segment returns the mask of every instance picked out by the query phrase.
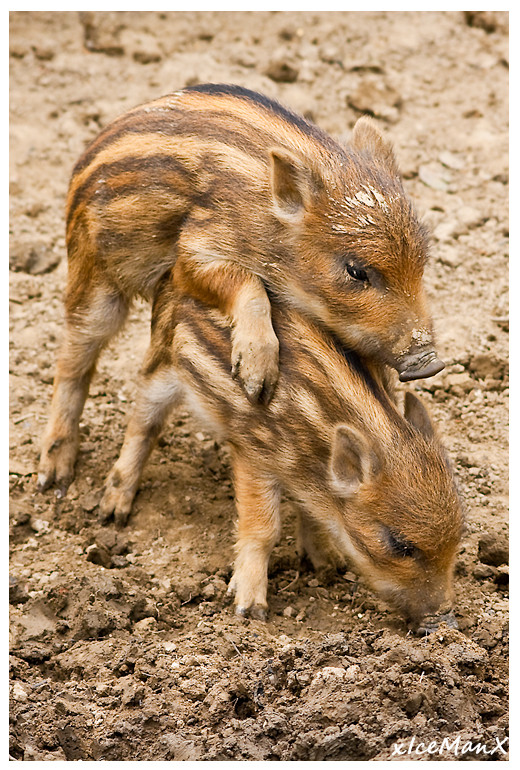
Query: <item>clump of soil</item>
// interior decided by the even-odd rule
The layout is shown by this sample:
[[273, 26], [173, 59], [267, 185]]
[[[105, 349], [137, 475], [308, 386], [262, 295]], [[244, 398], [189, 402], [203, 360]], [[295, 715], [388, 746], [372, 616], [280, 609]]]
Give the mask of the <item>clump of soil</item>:
[[[507, 251], [508, 239], [507, 14], [496, 12], [255, 12], [88, 13], [18, 12], [11, 14], [10, 324], [11, 644], [11, 757], [16, 760], [382, 760], [400, 757], [418, 759], [415, 746], [449, 738], [451, 747], [429, 758], [505, 759], [507, 727], [508, 548], [506, 535], [508, 366]], [[277, 98], [338, 137], [347, 136], [361, 111], [374, 114], [395, 144], [407, 189], [432, 230], [432, 252], [425, 279], [446, 371], [414, 386], [429, 406], [450, 452], [466, 509], [467, 527], [456, 569], [457, 630], [443, 626], [425, 638], [414, 637], [353, 574], [316, 575], [303, 570], [296, 557], [291, 502], [286, 502], [283, 536], [272, 557], [268, 623], [235, 618], [226, 603], [233, 539], [234, 503], [227, 451], [184, 411], [176, 411], [148, 465], [126, 529], [99, 521], [97, 506], [105, 475], [118, 453], [148, 337], [149, 307], [137, 306], [125, 330], [102, 357], [81, 424], [82, 440], [76, 478], [65, 499], [35, 492], [38, 443], [47, 416], [62, 316], [61, 300], [66, 274], [63, 209], [70, 170], [84, 146], [113, 117], [134, 105], [187, 85], [204, 81], [237, 83]], [[485, 745], [493, 754], [460, 753], [468, 743]]]

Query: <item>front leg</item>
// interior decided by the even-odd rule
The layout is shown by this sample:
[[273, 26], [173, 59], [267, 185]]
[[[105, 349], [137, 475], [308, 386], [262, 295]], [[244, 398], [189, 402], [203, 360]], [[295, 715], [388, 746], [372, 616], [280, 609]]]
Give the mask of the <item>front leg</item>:
[[280, 489], [275, 479], [260, 472], [254, 463], [234, 452], [233, 466], [236, 502], [238, 514], [238, 539], [235, 547], [236, 555], [233, 574], [229, 587], [229, 593], [235, 593], [235, 610], [238, 615], [247, 615], [265, 621], [267, 609], [268, 562], [271, 552], [280, 535]]
[[261, 278], [230, 261], [198, 255], [187, 257], [182, 255], [175, 266], [174, 279], [176, 288], [180, 291], [218, 309], [230, 319], [232, 330], [231, 373], [240, 383], [248, 400], [254, 404], [260, 401], [267, 403], [271, 400], [278, 379], [279, 341], [272, 327], [270, 302]]
[[335, 543], [330, 531], [313, 517], [302, 507], [298, 506], [297, 533], [297, 547], [300, 560], [307, 558], [311, 561], [313, 568], [318, 571], [331, 567], [338, 570], [346, 568], [347, 561], [339, 546]]
[[271, 310], [270, 303], [264, 288], [259, 279], [253, 277], [254, 281], [249, 281], [239, 288], [231, 313], [232, 325], [231, 341], [232, 345], [231, 354], [232, 376], [239, 381], [249, 401], [253, 404], [261, 400], [267, 403], [271, 400], [278, 377], [279, 351], [279, 343], [271, 322]]

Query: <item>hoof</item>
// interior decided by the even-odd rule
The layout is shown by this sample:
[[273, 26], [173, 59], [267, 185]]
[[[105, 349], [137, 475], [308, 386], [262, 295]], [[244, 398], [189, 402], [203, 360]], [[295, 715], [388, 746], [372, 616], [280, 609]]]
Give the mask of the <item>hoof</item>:
[[235, 606], [235, 614], [239, 617], [244, 619], [249, 618], [253, 620], [258, 620], [264, 622], [267, 620], [267, 608], [261, 605], [257, 605], [255, 604], [248, 608], [240, 606]]
[[120, 511], [115, 511], [114, 515], [114, 519], [116, 527], [121, 528], [125, 527], [127, 525], [130, 514], [130, 512]]
[[46, 491], [53, 484], [54, 480], [54, 473], [51, 474], [39, 473], [37, 479], [37, 491], [41, 493]]

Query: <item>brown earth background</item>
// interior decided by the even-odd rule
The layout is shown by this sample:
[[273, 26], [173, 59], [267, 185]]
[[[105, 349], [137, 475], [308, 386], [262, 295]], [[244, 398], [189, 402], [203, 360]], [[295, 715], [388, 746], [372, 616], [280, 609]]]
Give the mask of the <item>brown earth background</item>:
[[[507, 305], [508, 191], [508, 17], [504, 12], [282, 12], [69, 12], [15, 12], [10, 15], [10, 461], [11, 758], [20, 760], [383, 760], [393, 757], [393, 744], [458, 738], [493, 748], [507, 730], [507, 505], [508, 309]], [[268, 623], [235, 619], [224, 599], [233, 556], [234, 502], [227, 451], [184, 411], [176, 411], [149, 463], [127, 527], [101, 526], [96, 508], [105, 476], [118, 453], [148, 337], [149, 306], [137, 305], [123, 333], [102, 356], [81, 423], [82, 439], [76, 478], [65, 499], [35, 492], [38, 443], [48, 412], [56, 350], [60, 340], [66, 267], [63, 213], [69, 174], [80, 152], [105, 124], [128, 108], [186, 85], [209, 81], [238, 83], [278, 99], [338, 137], [347, 137], [359, 114], [373, 113], [395, 145], [407, 189], [432, 231], [432, 254], [425, 278], [436, 323], [439, 352], [448, 367], [433, 379], [413, 385], [428, 404], [451, 455], [466, 509], [467, 527], [456, 569], [458, 631], [442, 626], [428, 637], [414, 638], [353, 573], [319, 576], [301, 569], [296, 555], [291, 503], [284, 501], [285, 526], [271, 563]], [[405, 755], [407, 759], [477, 758], [451, 750], [439, 755]], [[500, 751], [478, 758], [504, 759]]]

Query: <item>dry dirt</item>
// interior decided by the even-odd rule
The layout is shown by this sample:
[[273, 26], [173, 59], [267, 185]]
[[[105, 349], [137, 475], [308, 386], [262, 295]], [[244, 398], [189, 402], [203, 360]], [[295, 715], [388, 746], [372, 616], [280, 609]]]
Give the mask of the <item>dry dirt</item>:
[[[16, 760], [394, 760], [396, 743], [412, 750], [404, 759], [474, 759], [468, 740], [496, 751], [478, 758], [505, 759], [500, 748], [507, 730], [507, 510], [508, 322], [507, 295], [508, 199], [508, 22], [506, 13], [407, 12], [146, 12], [96, 13], [82, 22], [76, 12], [11, 13], [10, 326], [10, 463], [11, 757]], [[278, 98], [336, 136], [348, 135], [360, 112], [373, 112], [395, 144], [408, 190], [433, 231], [432, 256], [425, 275], [446, 371], [415, 386], [430, 406], [450, 452], [466, 508], [467, 525], [456, 570], [458, 631], [442, 626], [428, 637], [415, 638], [352, 573], [326, 577], [301, 570], [296, 555], [290, 502], [285, 501], [286, 525], [271, 564], [269, 622], [241, 621], [232, 615], [224, 599], [232, 558], [234, 503], [227, 452], [185, 411], [176, 412], [149, 463], [127, 528], [101, 525], [96, 508], [104, 478], [121, 444], [140, 361], [147, 344], [149, 307], [137, 306], [125, 330], [103, 355], [82, 420], [82, 443], [76, 479], [64, 500], [34, 491], [39, 440], [46, 419], [62, 316], [61, 299], [66, 277], [63, 212], [69, 173], [84, 145], [112, 118], [134, 105], [190, 84], [208, 81], [238, 83]], [[448, 737], [453, 744], [441, 754], [416, 754], [416, 746]]]

